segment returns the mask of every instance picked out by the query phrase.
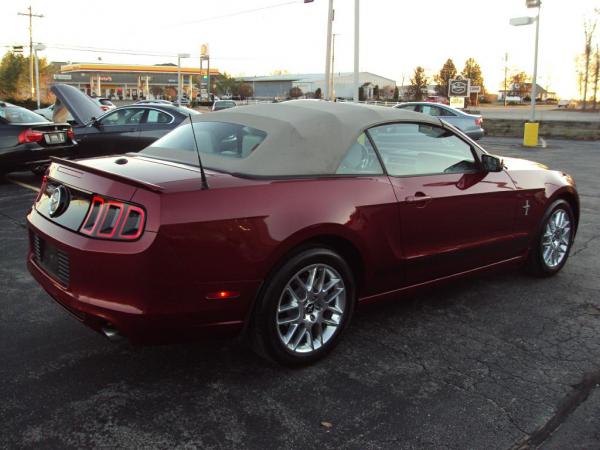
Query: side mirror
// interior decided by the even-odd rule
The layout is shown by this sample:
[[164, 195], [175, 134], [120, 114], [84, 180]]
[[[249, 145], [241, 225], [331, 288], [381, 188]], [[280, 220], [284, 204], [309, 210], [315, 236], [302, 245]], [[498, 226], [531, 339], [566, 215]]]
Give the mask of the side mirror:
[[482, 165], [485, 172], [501, 172], [503, 169], [503, 160], [498, 157], [493, 155], [487, 154], [482, 154]]
[[103, 127], [102, 123], [95, 117], [92, 117], [91, 121], [92, 125], [93, 126], [98, 129], [101, 130]]

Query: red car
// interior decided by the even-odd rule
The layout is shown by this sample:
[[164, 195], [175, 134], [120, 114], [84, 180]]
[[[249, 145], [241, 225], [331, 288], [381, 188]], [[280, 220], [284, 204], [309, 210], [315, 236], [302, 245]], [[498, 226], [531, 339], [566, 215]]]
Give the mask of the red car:
[[392, 298], [416, 288], [496, 267], [525, 264], [538, 275], [553, 275], [564, 266], [574, 239], [579, 216], [579, 200], [572, 177], [530, 161], [494, 157], [456, 129], [434, 117], [392, 108], [304, 100], [247, 106], [194, 117], [139, 153], [74, 161], [54, 159], [28, 219], [31, 248], [27, 259], [30, 272], [51, 296], [82, 322], [111, 338], [122, 336], [139, 343], [155, 343], [211, 335], [244, 335], [261, 354], [286, 365], [307, 364], [323, 356], [335, 346], [349, 322], [355, 305]]

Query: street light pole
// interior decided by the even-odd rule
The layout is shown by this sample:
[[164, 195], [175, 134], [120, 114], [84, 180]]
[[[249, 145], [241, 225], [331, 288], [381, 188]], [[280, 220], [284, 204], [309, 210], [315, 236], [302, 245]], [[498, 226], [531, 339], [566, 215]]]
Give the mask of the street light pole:
[[182, 88], [181, 77], [181, 58], [189, 58], [191, 54], [184, 53], [180, 53], [177, 55], [178, 61], [178, 75], [177, 84], [178, 88], [177, 93], [177, 101], [178, 105], [181, 105], [181, 92]]
[[538, 2], [538, 10], [536, 20], [535, 46], [534, 57], [534, 66], [532, 83], [531, 98], [531, 115], [530, 120], [532, 123], [535, 122], [535, 112], [537, 92], [537, 77], [538, 55], [539, 29], [541, 2]]
[[332, 23], [334, 19], [333, 4], [333, 0], [329, 0], [328, 11], [327, 28], [326, 51], [325, 79], [325, 99], [328, 100], [330, 99], [330, 82], [331, 60], [332, 38]]
[[508, 61], [508, 51], [507, 53], [506, 51], [504, 60], [505, 64], [504, 69], [504, 105], [506, 108], [507, 104], [507, 93], [508, 95], [507, 86], [507, 77], [508, 65], [507, 67]]
[[177, 93], [177, 101], [178, 105], [181, 105], [181, 54], [178, 54], [178, 64]]
[[353, 86], [354, 84], [353, 100], [356, 104], [359, 100], [359, 12], [360, 6], [359, 4], [360, 0], [355, 0], [354, 23], [355, 27], [354, 32], [354, 73]]
[[36, 44], [34, 47], [35, 67], [36, 89], [37, 110], [38, 109], [40, 109], [40, 87], [39, 66], [38, 51], [43, 51], [46, 47], [42, 44]]

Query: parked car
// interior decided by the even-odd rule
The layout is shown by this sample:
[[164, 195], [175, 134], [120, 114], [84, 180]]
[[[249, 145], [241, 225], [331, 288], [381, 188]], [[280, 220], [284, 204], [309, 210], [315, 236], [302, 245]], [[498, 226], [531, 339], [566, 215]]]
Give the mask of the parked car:
[[573, 109], [577, 108], [577, 102], [574, 100], [562, 99], [557, 103], [558, 108]]
[[134, 103], [137, 105], [144, 104], [157, 104], [170, 105], [174, 105], [174, 103], [170, 101], [166, 100], [158, 99], [149, 99], [145, 100], [141, 100]]
[[232, 100], [218, 100], [213, 103], [212, 107], [212, 111], [217, 111], [225, 109], [232, 108], [237, 106], [236, 102]]
[[421, 102], [406, 102], [393, 106], [396, 108], [418, 112], [422, 113], [442, 119], [455, 126], [473, 139], [478, 140], [484, 136], [484, 130], [482, 127], [483, 119], [481, 115], [471, 114], [466, 113], [460, 110], [441, 103]]
[[123, 337], [141, 343], [244, 334], [260, 354], [286, 365], [313, 363], [335, 347], [351, 319], [355, 305], [397, 298], [404, 292], [495, 268], [525, 265], [534, 273], [545, 277], [558, 273], [567, 261], [579, 221], [579, 199], [571, 176], [525, 160], [492, 156], [463, 133], [435, 117], [394, 108], [301, 100], [277, 104], [261, 104], [196, 116], [139, 153], [74, 161], [55, 159], [27, 220], [30, 232], [29, 271], [45, 290], [83, 323], [113, 339]]
[[136, 104], [119, 107], [104, 113], [92, 99], [75, 88], [64, 84], [57, 84], [50, 88], [60, 102], [59, 106], [70, 113], [75, 125], [73, 129], [75, 138], [78, 144], [74, 157], [78, 158], [113, 154], [127, 152], [136, 152], [146, 147], [176, 127], [189, 116], [200, 114], [196, 111], [186, 108], [160, 104]]
[[[117, 107], [108, 99], [102, 98], [96, 98], [88, 97], [97, 103], [101, 111], [106, 112]], [[34, 112], [44, 117], [49, 121], [53, 121], [55, 103], [45, 108], [35, 109]], [[66, 119], [67, 122], [73, 122], [73, 116], [68, 115]]]
[[68, 156], [72, 153], [73, 145], [73, 132], [70, 125], [66, 123], [52, 123], [41, 116], [24, 108], [5, 102], [0, 101], [0, 174], [27, 169], [36, 172], [40, 172], [40, 167], [48, 164], [50, 155]]
[[112, 103], [110, 99], [101, 97], [93, 97], [93, 101], [94, 99], [100, 106], [103, 111], [108, 111], [117, 107]]

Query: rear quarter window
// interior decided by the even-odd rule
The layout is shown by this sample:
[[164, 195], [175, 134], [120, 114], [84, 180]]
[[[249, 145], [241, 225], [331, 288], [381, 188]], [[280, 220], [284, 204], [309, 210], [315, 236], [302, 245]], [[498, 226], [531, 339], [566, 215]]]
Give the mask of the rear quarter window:
[[222, 122], [195, 122], [193, 126], [193, 135], [191, 125], [187, 123], [180, 126], [140, 152], [140, 154], [198, 166], [194, 134], [198, 145], [198, 150], [202, 153], [217, 155], [225, 159], [241, 159], [246, 158], [259, 147], [267, 135], [264, 131], [238, 124]]

